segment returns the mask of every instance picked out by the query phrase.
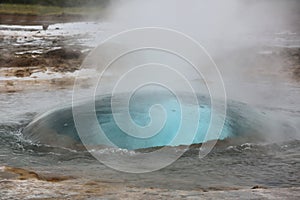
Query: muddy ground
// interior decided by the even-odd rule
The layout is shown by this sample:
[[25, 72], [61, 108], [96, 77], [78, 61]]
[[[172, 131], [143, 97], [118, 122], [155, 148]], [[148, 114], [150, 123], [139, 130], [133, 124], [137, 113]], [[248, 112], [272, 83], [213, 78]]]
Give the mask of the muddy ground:
[[72, 177], [62, 176], [58, 174], [44, 174], [20, 168], [8, 167], [3, 167], [0, 172], [0, 176], [5, 176], [6, 180], [0, 181], [0, 186], [2, 191], [2, 195], [1, 199], [39, 199], [44, 200], [49, 199], [72, 199], [76, 200], [83, 199], [138, 199], [189, 199], [240, 199], [270, 200], [281, 199], [297, 200], [300, 196], [299, 194], [300, 188], [298, 187], [282, 188], [271, 188], [261, 187], [258, 185], [248, 188], [238, 187], [219, 187], [199, 188], [195, 190], [175, 190], [150, 187], [148, 188], [132, 186], [122, 181], [111, 181], [104, 178], [89, 180], [77, 177]]
[[47, 52], [40, 54], [32, 54], [14, 55], [12, 51], [8, 54], [2, 54], [0, 57], [0, 64], [1, 68], [13, 68], [10, 73], [5, 74], [8, 76], [24, 77], [29, 76], [34, 72], [41, 71], [46, 71], [46, 67], [52, 71], [57, 72], [73, 72], [79, 68], [85, 56], [85, 55], [78, 50], [63, 48], [61, 49], [51, 50]]
[[[75, 74], [70, 77], [70, 74], [76, 72], [80, 67], [86, 56], [92, 48], [84, 45], [80, 44], [79, 39], [90, 36], [78, 33], [72, 33], [72, 30], [64, 30], [64, 26], [61, 24], [59, 29], [55, 23], [76, 22], [82, 20], [81, 16], [61, 15], [44, 16], [18, 15], [0, 15], [0, 24], [6, 24], [0, 27], [0, 92], [14, 92], [32, 89], [64, 88], [73, 86]], [[42, 23], [50, 24], [49, 30], [43, 30]], [[17, 27], [10, 26], [18, 23]], [[69, 73], [68, 77], [65, 73]]]
[[[80, 69], [80, 67], [87, 53], [81, 53], [80, 48], [76, 49], [66, 47], [62, 47], [58, 49], [47, 50], [41, 53], [32, 53], [16, 54], [15, 50], [20, 50], [19, 48], [15, 49], [11, 49], [11, 51], [0, 49], [0, 76], [2, 80], [0, 78], [0, 92], [14, 92], [33, 89], [61, 88], [72, 87], [74, 83], [74, 77], [64, 76], [68, 73], [73, 73]], [[42, 74], [54, 77], [42, 78], [38, 76]]]

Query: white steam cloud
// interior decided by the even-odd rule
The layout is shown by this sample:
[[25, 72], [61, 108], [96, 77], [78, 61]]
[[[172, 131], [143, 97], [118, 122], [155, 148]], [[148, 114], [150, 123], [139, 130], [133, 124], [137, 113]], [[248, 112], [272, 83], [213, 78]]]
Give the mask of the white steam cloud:
[[[270, 131], [279, 133], [280, 137], [286, 137], [281, 133], [290, 132], [299, 137], [300, 124], [299, 115], [292, 116], [282, 110], [297, 110], [300, 105], [300, 94], [297, 84], [288, 75], [288, 71], [283, 64], [283, 59], [279, 52], [299, 42], [299, 33], [300, 2], [296, 0], [289, 0], [285, 1], [277, 0], [189, 0], [185, 1], [181, 0], [121, 0], [113, 1], [108, 9], [108, 20], [113, 25], [109, 35], [130, 29], [146, 27], [158, 27], [172, 29], [189, 35], [206, 48], [218, 66], [224, 80], [228, 98], [244, 102], [252, 105], [272, 108], [269, 115], [277, 119], [270, 124]], [[291, 35], [295, 40], [290, 40]]]

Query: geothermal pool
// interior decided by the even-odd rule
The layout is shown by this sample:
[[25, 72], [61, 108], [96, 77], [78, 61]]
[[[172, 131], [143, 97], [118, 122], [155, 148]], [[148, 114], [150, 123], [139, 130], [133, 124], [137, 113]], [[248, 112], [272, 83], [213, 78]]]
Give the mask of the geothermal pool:
[[[85, 145], [103, 145], [130, 150], [166, 146], [175, 146], [185, 145], [198, 144], [213, 140], [221, 140], [239, 135], [237, 129], [244, 129], [239, 132], [245, 134], [255, 126], [259, 127], [255, 118], [264, 118], [250, 108], [242, 108], [248, 117], [243, 124], [238, 124], [239, 119], [233, 119], [244, 114], [240, 110], [239, 114], [233, 107], [229, 112], [229, 116], [226, 119], [218, 134], [210, 135], [207, 133], [211, 120], [211, 107], [209, 99], [201, 96], [197, 99], [203, 103], [199, 105], [187, 104], [183, 104], [171, 93], [167, 91], [161, 92], [146, 92], [133, 96], [128, 109], [126, 104], [113, 110], [112, 111], [111, 96], [98, 96], [95, 105], [95, 111], [98, 123], [91, 128], [84, 131], [79, 135], [75, 123], [74, 114], [79, 110], [78, 115], [82, 115], [89, 120], [92, 114], [85, 110], [85, 104], [90, 104], [90, 101], [82, 102], [74, 108], [70, 104], [51, 110], [40, 116], [32, 122], [22, 131], [25, 138], [37, 143], [55, 145], [60, 145], [52, 143], [55, 136], [59, 140], [60, 136], [66, 138], [65, 142], [61, 142], [62, 147], [77, 148], [69, 144], [72, 143], [81, 143], [81, 139], [86, 136]], [[151, 112], [152, 106], [159, 104], [162, 108], [153, 114]], [[194, 117], [193, 112], [199, 113], [199, 120], [195, 121], [192, 117]], [[120, 124], [128, 127], [133, 126], [130, 131], [128, 128], [121, 129]], [[99, 124], [103, 132], [97, 131]], [[220, 119], [218, 123], [222, 123], [220, 115], [216, 117]], [[182, 111], [189, 114], [184, 117]], [[116, 115], [121, 121], [116, 122]], [[252, 123], [252, 128], [247, 124]], [[117, 97], [122, 98], [123, 94]], [[247, 122], [247, 120], [252, 120], [252, 122]], [[147, 129], [147, 126], [153, 126]], [[156, 119], [157, 123], [153, 122]]]
[[[198, 95], [199, 105], [189, 104], [180, 104], [169, 92], [162, 95], [139, 94], [133, 98], [128, 110], [133, 123], [141, 127], [147, 127], [155, 116], [165, 122], [160, 129], [154, 126], [158, 133], [147, 138], [143, 138], [143, 133], [128, 135], [125, 131], [118, 128], [113, 114], [120, 117], [122, 123], [127, 124], [127, 107], [119, 106], [113, 113], [110, 104], [111, 96], [99, 95], [95, 102], [96, 122], [86, 130], [96, 130], [96, 126], [101, 126], [105, 134], [92, 134], [88, 131], [78, 134], [72, 111], [72, 89], [67, 86], [33, 90], [23, 85], [22, 78], [12, 77], [0, 77], [1, 84], [6, 81], [12, 81], [23, 86], [22, 91], [0, 94], [0, 198], [21, 198], [89, 198], [90, 193], [108, 191], [106, 195], [113, 198], [117, 194], [134, 194], [147, 188], [146, 196], [168, 193], [166, 198], [191, 197], [198, 197], [208, 191], [221, 191], [219, 198], [223, 198], [227, 191], [241, 191], [253, 188], [270, 188], [273, 195], [282, 188], [293, 188], [286, 193], [294, 199], [300, 185], [299, 165], [300, 139], [300, 94], [299, 81], [292, 78], [293, 70], [290, 65], [298, 66], [299, 31], [282, 29], [275, 30], [256, 35], [247, 35], [240, 39], [250, 45], [243, 49], [235, 48], [231, 46], [236, 39], [234, 34], [224, 45], [219, 38], [213, 41], [211, 51], [220, 65], [228, 97], [224, 126], [220, 134], [205, 137], [211, 115], [211, 104], [206, 95]], [[95, 46], [94, 40], [105, 38], [103, 34], [110, 23], [90, 23], [71, 23], [50, 25], [48, 32], [39, 32], [40, 27], [34, 27], [1, 25], [1, 49], [11, 49], [19, 56], [25, 54], [37, 56], [48, 50], [59, 48], [63, 45], [52, 41], [64, 40], [64, 45], [69, 47], [80, 46], [85, 53]], [[95, 159], [85, 148], [82, 142], [82, 136], [89, 149], [108, 158], [113, 158], [116, 163], [125, 157], [138, 156], [145, 152], [154, 151], [163, 146], [167, 146], [170, 152], [183, 152], [182, 156], [170, 165], [157, 171], [143, 174], [125, 173], [112, 169]], [[39, 174], [56, 176], [56, 180], [68, 180], [57, 183], [42, 180], [33, 179], [23, 176], [21, 180], [6, 170], [17, 171], [3, 166], [19, 167], [30, 171], [29, 175]], [[191, 130], [195, 125], [190, 118], [183, 119], [185, 126], [181, 137], [172, 140], [180, 128], [179, 122], [182, 111], [198, 110], [200, 114], [199, 125], [193, 134]], [[200, 143], [218, 140], [216, 147], [205, 157], [199, 160]], [[163, 109], [151, 115], [151, 106], [159, 103]], [[76, 108], [82, 108], [91, 103], [89, 99], [76, 104]], [[48, 79], [54, 76], [42, 76], [29, 79], [40, 84], [39, 79]], [[242, 197], [249, 198], [243, 192], [230, 197]], [[268, 193], [256, 198], [274, 197]], [[289, 52], [286, 60], [282, 59], [282, 53]], [[84, 108], [82, 114], [90, 118], [91, 113], [85, 113]], [[251, 190], [251, 196], [259, 193]], [[126, 192], [119, 189], [125, 186]], [[222, 52], [229, 53], [223, 57]], [[63, 78], [72, 74], [64, 74]], [[264, 45], [252, 45], [258, 43]]]
[[[222, 134], [220, 139], [227, 139], [223, 142], [219, 142], [211, 153], [203, 159], [199, 159], [199, 148], [191, 148], [185, 152], [183, 156], [171, 165], [158, 171], [139, 175], [122, 173], [113, 170], [98, 162], [86, 151], [78, 146], [80, 139], [76, 133], [74, 127], [70, 122], [72, 118], [70, 107], [67, 103], [72, 97], [72, 90], [60, 90], [48, 92], [31, 92], [8, 94], [1, 95], [1, 101], [9, 103], [9, 110], [1, 113], [7, 122], [1, 122], [1, 141], [0, 158], [3, 166], [25, 167], [43, 173], [53, 173], [62, 175], [69, 175], [77, 177], [83, 177], [93, 180], [97, 180], [104, 177], [111, 182], [124, 180], [135, 186], [156, 187], [179, 189], [193, 189], [212, 186], [221, 187], [244, 187], [258, 185], [269, 187], [299, 186], [297, 168], [297, 157], [299, 150], [299, 142], [293, 134], [293, 128], [282, 125], [286, 135], [282, 141], [276, 141], [267, 123], [274, 123], [270, 117], [283, 111], [275, 108], [258, 108], [234, 101], [229, 102], [227, 116]], [[140, 154], [139, 150], [133, 150], [140, 148], [158, 146], [169, 144], [169, 140], [161, 141], [162, 134], [169, 133], [169, 128], [174, 126], [173, 122], [177, 116], [174, 111], [178, 105], [170, 103], [169, 99], [165, 104], [167, 112], [171, 112], [171, 119], [167, 119], [166, 124], [159, 134], [147, 142], [138, 140], [134, 144], [130, 142], [130, 137], [122, 136], [122, 131], [116, 131], [111, 139], [123, 148], [102, 147], [101, 153], [108, 156], [113, 154], [121, 157], [125, 155]], [[204, 118], [193, 143], [203, 142], [203, 132], [206, 128], [206, 121], [209, 116], [209, 104], [204, 97], [200, 97], [204, 105], [199, 108]], [[100, 123], [115, 128], [109, 109], [99, 105], [97, 115]], [[140, 113], [133, 112], [133, 120], [138, 115], [140, 120], [135, 122], [143, 125], [149, 122], [148, 107]], [[285, 110], [286, 117], [294, 118], [299, 115], [292, 110]], [[173, 144], [174, 151], [181, 151], [183, 147], [177, 147], [179, 144]], [[107, 97], [102, 99], [99, 104], [109, 101]], [[37, 113], [42, 113], [46, 113], [35, 117]], [[140, 118], [143, 113], [144, 118]]]

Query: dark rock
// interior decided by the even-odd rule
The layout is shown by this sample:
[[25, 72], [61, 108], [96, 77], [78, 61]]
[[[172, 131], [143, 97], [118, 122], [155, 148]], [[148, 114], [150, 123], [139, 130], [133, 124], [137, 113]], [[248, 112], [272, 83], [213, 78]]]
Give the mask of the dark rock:
[[254, 186], [250, 189], [268, 189], [266, 187], [257, 185], [255, 186]]
[[82, 53], [79, 51], [68, 49], [55, 49], [57, 50], [52, 50], [48, 51], [45, 55], [45, 57], [49, 58], [56, 57], [54, 58], [69, 59], [77, 59], [81, 57]]

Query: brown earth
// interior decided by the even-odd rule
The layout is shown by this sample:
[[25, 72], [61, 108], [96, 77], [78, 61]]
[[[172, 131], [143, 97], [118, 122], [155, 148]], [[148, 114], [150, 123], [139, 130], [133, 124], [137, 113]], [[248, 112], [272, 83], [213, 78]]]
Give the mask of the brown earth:
[[[13, 35], [8, 36], [0, 34], [0, 77], [5, 78], [0, 81], [0, 92], [14, 92], [35, 89], [52, 89], [66, 88], [72, 86], [74, 83], [74, 78], [70, 77], [61, 78], [41, 79], [31, 76], [34, 73], [43, 72], [46, 74], [73, 72], [79, 69], [84, 59], [89, 52], [87, 47], [67, 43], [64, 41], [75, 41], [81, 36], [56, 36], [52, 37], [42, 36], [40, 39], [38, 35], [34, 35], [33, 39], [28, 39], [27, 36]], [[38, 24], [46, 22], [53, 23], [67, 21], [79, 21], [78, 16], [28, 16], [26, 15], [23, 22], [15, 21], [19, 24]], [[3, 18], [7, 21], [2, 20], [4, 15], [0, 15], [1, 23], [6, 23], [11, 24], [14, 22], [7, 20], [15, 17], [17, 21], [21, 16], [17, 15], [7, 15]], [[34, 43], [36, 38], [43, 40], [43, 42], [36, 44]], [[14, 77], [22, 78], [31, 77], [31, 80], [25, 79], [14, 79]], [[23, 43], [18, 43], [18, 39], [28, 40]], [[85, 53], [81, 53], [84, 48]], [[29, 33], [33, 33], [30, 30]]]
[[59, 23], [74, 22], [85, 21], [86, 19], [87, 18], [81, 15], [70, 14], [50, 15], [39, 15], [19, 14], [0, 14], [0, 24], [13, 25], [35, 25], [52, 24]]
[[10, 167], [6, 167], [8, 166], [4, 167], [4, 171], [10, 173], [18, 175], [17, 178], [19, 180], [26, 180], [33, 179], [52, 182], [58, 182], [73, 179], [73, 177], [69, 176], [63, 176], [55, 175], [49, 174], [51, 175], [40, 174], [36, 172], [20, 168]]
[[0, 64], [1, 68], [12, 68], [14, 69], [5, 70], [8, 72], [5, 74], [0, 74], [3, 76], [7, 76], [26, 77], [30, 76], [32, 73], [40, 71], [46, 71], [46, 68], [54, 72], [73, 72], [80, 68], [82, 62], [85, 57], [85, 55], [78, 50], [74, 50], [63, 48], [61, 49], [51, 50], [46, 52], [42, 54], [38, 54], [33, 56], [30, 54], [14, 55], [8, 54], [4, 54], [0, 55]]

